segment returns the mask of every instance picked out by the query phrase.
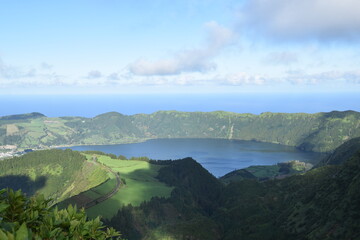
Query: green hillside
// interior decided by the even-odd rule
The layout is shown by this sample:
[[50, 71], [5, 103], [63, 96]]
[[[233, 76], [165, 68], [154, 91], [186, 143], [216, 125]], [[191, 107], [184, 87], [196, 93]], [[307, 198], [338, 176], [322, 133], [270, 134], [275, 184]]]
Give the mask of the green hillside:
[[49, 207], [51, 200], [46, 198], [42, 195], [38, 195], [31, 197], [27, 197], [20, 191], [14, 191], [11, 189], [2, 189], [0, 192], [0, 240], [28, 240], [32, 239], [36, 240], [45, 239], [57, 239], [61, 240], [80, 239], [96, 240], [115, 239], [121, 240], [121, 234], [113, 229], [103, 225], [99, 218], [89, 220], [83, 210], [79, 210], [75, 207], [69, 206], [65, 209], [60, 210]]
[[77, 152], [69, 150], [58, 150], [54, 149], [50, 150], [35, 151], [24, 155], [20, 157], [16, 157], [0, 161], [0, 189], [7, 187], [15, 189], [20, 189], [29, 195], [36, 193], [44, 194], [45, 197], [52, 198], [56, 201], [60, 201], [100, 184], [108, 179], [107, 172], [103, 170], [93, 162], [87, 160], [85, 156]]
[[[152, 164], [146, 161], [113, 159], [107, 156], [100, 155], [97, 160], [105, 166], [109, 167], [121, 177], [122, 185], [119, 191], [109, 199], [96, 205], [96, 206], [87, 209], [87, 214], [91, 217], [101, 216], [109, 219], [115, 215], [120, 208], [129, 204], [133, 206], [139, 206], [142, 202], [151, 200], [152, 197], [169, 197], [173, 188], [168, 186], [162, 182], [155, 178], [161, 170], [162, 166]], [[97, 194], [108, 191], [108, 185], [107, 183], [91, 189], [83, 194], [92, 198], [97, 197]]]
[[353, 156], [358, 150], [356, 146], [360, 146], [360, 138], [355, 138], [346, 142], [339, 147], [330, 155], [324, 158], [317, 166], [317, 167], [321, 166], [330, 165], [339, 165], [347, 161], [353, 157]]
[[312, 164], [298, 161], [294, 160], [292, 161], [279, 163], [275, 165], [258, 165], [252, 166], [242, 169], [232, 171], [223, 176], [219, 178], [223, 183], [228, 184], [232, 182], [237, 182], [246, 179], [256, 179], [262, 181], [273, 179], [277, 178], [278, 179], [290, 176], [294, 174], [303, 173], [311, 169], [313, 166]]
[[101, 154], [97, 152], [80, 153], [69, 150], [50, 150], [36, 151], [17, 158], [0, 161], [1, 179], [0, 183], [9, 186], [21, 187], [29, 194], [40, 193], [61, 200], [81, 192], [89, 198], [97, 199], [113, 189], [112, 180], [106, 168], [112, 168], [116, 176], [119, 172], [123, 184], [117, 193], [88, 209], [89, 214], [93, 217], [100, 215], [107, 217], [104, 221], [122, 232], [128, 240], [173, 239], [179, 240], [192, 239], [220, 240], [235, 239], [261, 239], [265, 240], [276, 239], [312, 240], [319, 239], [360, 239], [360, 179], [360, 138], [354, 138], [339, 147], [317, 167], [304, 173], [300, 162], [291, 162], [274, 167], [284, 170], [287, 166], [289, 171], [301, 172], [283, 179], [258, 180], [262, 175], [256, 174], [270, 174], [274, 170], [249, 168], [227, 176], [231, 178], [241, 176], [225, 183], [212, 175], [193, 159], [189, 158], [172, 161], [152, 161], [122, 160], [113, 155]]
[[[227, 230], [223, 239], [351, 239], [360, 239], [360, 221], [359, 217], [360, 207], [360, 195], [358, 190], [360, 186], [360, 143], [355, 144], [346, 144], [346, 150], [353, 153], [351, 157], [344, 159], [338, 154], [336, 162], [343, 162], [342, 166], [328, 165], [314, 169], [302, 175], [297, 175], [281, 180], [270, 181], [262, 183], [247, 180], [228, 185], [222, 195], [221, 203], [223, 207], [214, 218]], [[341, 146], [342, 150], [345, 150], [345, 146]]]
[[219, 239], [220, 235], [220, 231], [219, 227], [210, 217], [215, 209], [219, 208], [218, 203], [222, 189], [222, 184], [213, 176], [199, 164], [191, 158], [186, 159], [154, 163], [164, 166], [159, 172], [158, 179], [170, 185], [175, 187], [168, 198], [157, 197], [143, 203], [139, 207], [129, 206], [125, 206], [109, 221], [104, 221], [109, 225], [123, 229], [124, 237], [130, 240], [137, 239], [156, 239], [160, 240], [171, 239], [181, 240], [182, 239], [206, 239], [208, 240]]
[[155, 197], [169, 197], [173, 187], [168, 186], [163, 182], [156, 178], [156, 177], [165, 165], [152, 164], [147, 158], [141, 157], [137, 158], [133, 157], [129, 160], [125, 159], [120, 159], [122, 156], [117, 157], [116, 155], [103, 153], [98, 151], [87, 151], [80, 153], [87, 157], [87, 159], [95, 161], [99, 164], [101, 168], [107, 170], [109, 178], [101, 184], [91, 188], [86, 188], [80, 193], [59, 203], [58, 206], [61, 208], [70, 204], [85, 208], [88, 216], [94, 218], [100, 216], [107, 219], [111, 219], [119, 209], [130, 204], [133, 206], [140, 206], [144, 201], [148, 201]]
[[46, 117], [46, 116], [42, 114], [37, 112], [32, 112], [34, 113], [24, 114], [20, 114], [12, 115], [1, 117], [0, 116], [0, 120], [10, 120], [8, 121], [15, 120], [20, 120], [33, 119], [42, 117]]
[[351, 156], [344, 159], [335, 152], [336, 162], [343, 162], [339, 165], [327, 165], [313, 169], [303, 174], [294, 175], [280, 180], [272, 180], [260, 182], [254, 179], [246, 179], [223, 185], [192, 159], [167, 162], [168, 166], [161, 169], [158, 178], [170, 185], [175, 187], [170, 198], [155, 198], [137, 207], [131, 206], [124, 207], [107, 223], [122, 231], [129, 240], [144, 239], [210, 239], [217, 240], [248, 239], [261, 240], [280, 239], [308, 240], [323, 239], [360, 239], [360, 191], [360, 145], [358, 141], [352, 141], [339, 147], [345, 152], [353, 152]]
[[56, 145], [105, 144], [127, 143], [156, 138], [216, 138], [248, 140], [276, 143], [293, 146], [308, 151], [329, 152], [348, 140], [360, 136], [360, 113], [352, 111], [309, 114], [301, 113], [263, 113], [259, 115], [249, 114], [240, 114], [220, 111], [214, 112], [194, 112], [161, 111], [151, 114], [138, 114], [129, 116], [114, 112], [106, 113], [93, 118], [71, 117], [49, 118], [39, 114], [31, 118], [25, 117], [15, 118], [11, 116], [0, 118], [0, 145], [15, 145], [21, 148], [28, 148], [47, 147]]

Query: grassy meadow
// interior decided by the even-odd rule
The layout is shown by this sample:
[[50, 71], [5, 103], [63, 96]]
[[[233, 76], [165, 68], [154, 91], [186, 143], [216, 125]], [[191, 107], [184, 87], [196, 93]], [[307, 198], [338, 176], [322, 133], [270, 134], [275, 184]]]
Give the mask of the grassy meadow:
[[[115, 215], [122, 206], [130, 204], [134, 206], [137, 206], [144, 201], [149, 200], [153, 197], [157, 196], [160, 197], [169, 197], [173, 188], [166, 185], [155, 178], [157, 175], [159, 170], [162, 166], [151, 164], [145, 161], [112, 159], [107, 156], [96, 155], [99, 163], [111, 168], [114, 172], [119, 173], [122, 180], [122, 184], [120, 190], [113, 196], [109, 199], [102, 202], [97, 205], [86, 210], [89, 217], [95, 217], [100, 215], [108, 219]], [[109, 180], [98, 186], [84, 193], [88, 197], [95, 199], [111, 191], [116, 185], [116, 178], [112, 173]]]
[[92, 188], [101, 184], [108, 179], [108, 171], [100, 167], [101, 165], [93, 161], [87, 159], [77, 151], [53, 149], [49, 150], [34, 151], [24, 155], [0, 161], [0, 187], [10, 187], [16, 189], [20, 188], [29, 195], [40, 193], [46, 197], [54, 199], [54, 203], [60, 202], [70, 197]]

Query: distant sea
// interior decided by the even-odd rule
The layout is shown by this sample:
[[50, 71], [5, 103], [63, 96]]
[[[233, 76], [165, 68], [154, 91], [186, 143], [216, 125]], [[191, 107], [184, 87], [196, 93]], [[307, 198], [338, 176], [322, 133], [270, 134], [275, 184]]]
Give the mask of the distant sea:
[[1, 95], [0, 98], [1, 103], [0, 116], [33, 112], [39, 112], [44, 114], [49, 117], [70, 116], [77, 116], [92, 117], [107, 112], [114, 111], [128, 115], [140, 113], [151, 113], [161, 110], [196, 111], [214, 111], [218, 110], [229, 111], [239, 113], [248, 113], [259, 114], [263, 112], [283, 112], [288, 113], [303, 112], [307, 113], [326, 112], [336, 110], [340, 111], [349, 110], [360, 111], [360, 94], [354, 93], [343, 93], [339, 94], [329, 93], [289, 94], [285, 93], [279, 94], [260, 94], [240, 93], [238, 94], [163, 94], [159, 95], [153, 94], [147, 94], [137, 95], [133, 94], [111, 95]]

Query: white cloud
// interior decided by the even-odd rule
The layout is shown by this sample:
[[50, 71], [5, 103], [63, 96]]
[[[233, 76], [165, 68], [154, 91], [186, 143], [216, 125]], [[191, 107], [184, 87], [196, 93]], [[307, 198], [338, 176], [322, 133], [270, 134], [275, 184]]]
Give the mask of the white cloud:
[[329, 71], [314, 73], [307, 73], [298, 69], [297, 71], [290, 71], [286, 72], [284, 76], [270, 76], [259, 74], [252, 74], [244, 72], [241, 72], [218, 76], [214, 77], [214, 83], [220, 85], [231, 85], [235, 86], [252, 85], [261, 86], [265, 85], [274, 87], [279, 86], [284, 84], [301, 85], [317, 85], [327, 87], [325, 86], [337, 84], [343, 85], [347, 83], [348, 84], [360, 84], [360, 70], [350, 71]]
[[97, 70], [92, 70], [94, 71], [90, 71], [86, 77], [88, 79], [97, 79], [102, 77], [102, 73], [101, 72]]
[[223, 76], [217, 76], [216, 79], [220, 79], [219, 83], [226, 85], [263, 85], [267, 83], [271, 80], [265, 76], [259, 74], [255, 74], [255, 75], [244, 72], [240, 72], [236, 73], [230, 74]]
[[249, 0], [245, 5], [240, 14], [241, 23], [241, 27], [253, 32], [262, 34], [279, 39], [283, 39], [287, 40], [292, 39], [313, 39], [329, 41], [336, 40], [352, 40], [360, 38], [360, 1], [356, 0]]
[[140, 86], [138, 87], [147, 86], [201, 86], [207, 84], [212, 84], [211, 78], [204, 79], [203, 74], [199, 73], [185, 73], [177, 75], [155, 75], [149, 76], [131, 75], [131, 77], [121, 77], [120, 81], [112, 82], [115, 84], [123, 86]]
[[46, 65], [44, 70], [44, 63], [39, 65], [40, 70], [35, 68], [30, 68], [15, 66], [10, 65], [6, 64], [0, 59], [0, 87], [4, 88], [5, 87], [13, 87], [17, 86], [21, 87], [36, 86], [54, 86], [70, 84], [72, 82], [66, 83], [66, 77], [58, 75], [54, 72], [49, 72], [50, 65]]
[[6, 64], [0, 59], [0, 78], [3, 79], [7, 80], [12, 79], [26, 78], [33, 77], [36, 75], [36, 69], [31, 68], [31, 69], [24, 70], [18, 67], [11, 66]]
[[107, 79], [113, 81], [120, 80], [120, 77], [118, 73], [111, 73], [111, 74], [107, 76]]
[[344, 74], [344, 78], [345, 78], [347, 82], [352, 83], [360, 84], [360, 71], [358, 70], [359, 71], [354, 71], [348, 72]]
[[346, 83], [353, 83], [357, 84], [360, 83], [360, 71], [329, 71], [317, 73], [309, 74], [305, 73], [301, 71], [296, 71], [292, 72], [288, 72], [286, 76], [282, 79], [286, 82], [293, 84], [303, 84], [310, 85], [321, 84]]
[[196, 49], [179, 51], [170, 58], [156, 61], [152, 61], [141, 59], [136, 61], [129, 66], [129, 71], [136, 75], [150, 76], [153, 75], [176, 75], [185, 72], [207, 72], [216, 68], [215, 64], [211, 62], [212, 58], [219, 54], [222, 49], [233, 42], [234, 36], [233, 32], [215, 22], [209, 22], [205, 24], [208, 34], [207, 42], [204, 47]]
[[41, 68], [44, 70], [50, 70], [54, 67], [52, 65], [45, 62], [41, 63]]
[[281, 52], [272, 52], [267, 55], [264, 60], [265, 63], [273, 65], [289, 65], [298, 62], [298, 57], [296, 53], [285, 51]]

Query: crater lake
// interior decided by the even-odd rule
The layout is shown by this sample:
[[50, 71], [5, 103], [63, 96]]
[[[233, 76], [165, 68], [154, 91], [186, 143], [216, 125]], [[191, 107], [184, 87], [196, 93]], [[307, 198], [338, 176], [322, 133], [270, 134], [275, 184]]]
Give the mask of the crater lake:
[[325, 154], [300, 151], [294, 147], [270, 143], [237, 140], [219, 139], [153, 139], [144, 142], [127, 144], [107, 145], [89, 145], [66, 147], [73, 150], [80, 151], [94, 150], [119, 155], [123, 155], [128, 158], [145, 156], [151, 159], [158, 160], [180, 159], [187, 157], [191, 157], [201, 164], [205, 168], [216, 177], [222, 176], [231, 171], [257, 165], [270, 165], [293, 160], [298, 160], [304, 162], [317, 163]]

